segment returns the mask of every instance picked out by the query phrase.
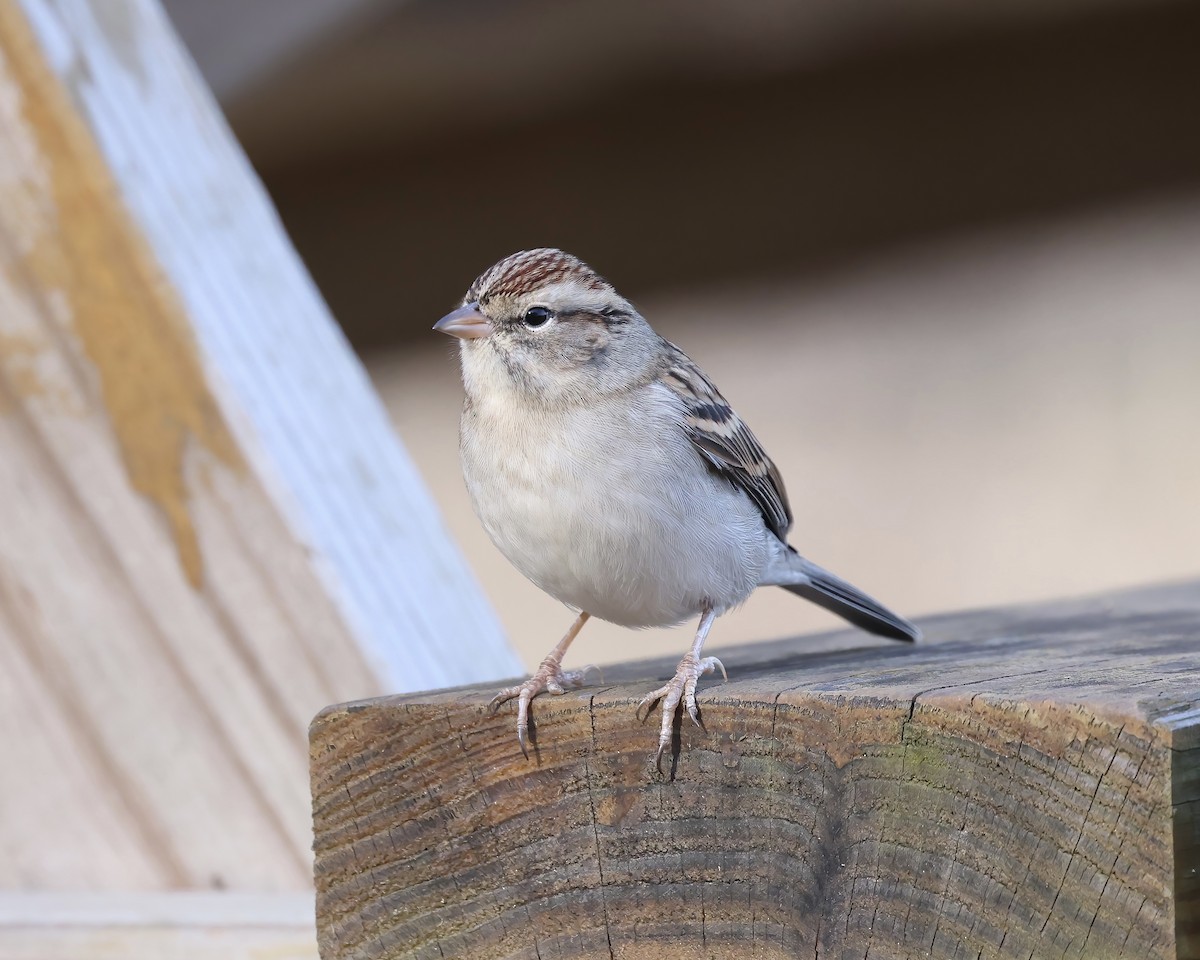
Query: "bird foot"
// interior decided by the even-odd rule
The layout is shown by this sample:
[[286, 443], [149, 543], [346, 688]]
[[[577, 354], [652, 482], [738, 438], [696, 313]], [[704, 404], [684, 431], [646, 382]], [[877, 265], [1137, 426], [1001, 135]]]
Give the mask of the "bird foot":
[[546, 692], [555, 695], [561, 695], [572, 689], [583, 687], [588, 670], [600, 670], [592, 664], [575, 671], [563, 671], [558, 660], [548, 656], [530, 678], [520, 684], [500, 690], [489, 703], [493, 713], [502, 704], [514, 698], [518, 700], [517, 736], [523, 755], [528, 759], [529, 725], [529, 713], [530, 701], [539, 694]]
[[[680, 662], [673, 678], [639, 702], [636, 714], [639, 720], [647, 719], [657, 702], [662, 699], [662, 719], [655, 763], [656, 768], [661, 771], [661, 758], [670, 742], [672, 725], [676, 710], [682, 700], [693, 722], [699, 727], [703, 728], [697, 707], [695, 694], [697, 682], [701, 676], [719, 669], [727, 682], [728, 677], [723, 665], [717, 657], [699, 659], [690, 652]], [[643, 707], [646, 711], [645, 718], [641, 717]]]

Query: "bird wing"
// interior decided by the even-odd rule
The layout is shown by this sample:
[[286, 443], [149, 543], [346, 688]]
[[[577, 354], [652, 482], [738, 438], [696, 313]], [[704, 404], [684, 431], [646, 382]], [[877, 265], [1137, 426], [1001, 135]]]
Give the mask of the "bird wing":
[[793, 519], [782, 477], [754, 435], [723, 397], [712, 382], [689, 357], [673, 344], [667, 342], [667, 364], [661, 376], [663, 384], [682, 399], [685, 409], [683, 424], [693, 444], [710, 467], [747, 493], [759, 509], [768, 528], [784, 543]]

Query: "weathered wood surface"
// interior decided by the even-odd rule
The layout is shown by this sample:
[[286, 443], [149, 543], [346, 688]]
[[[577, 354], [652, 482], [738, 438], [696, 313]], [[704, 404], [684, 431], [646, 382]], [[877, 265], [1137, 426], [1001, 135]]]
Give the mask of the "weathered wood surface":
[[[335, 605], [387, 690], [398, 691], [477, 681], [521, 668], [496, 619], [443, 525], [424, 484], [392, 431], [383, 407], [280, 225], [276, 212], [156, 0], [2, 0], [24, 12], [38, 49], [25, 52], [46, 62], [46, 78], [78, 113], [112, 196], [146, 244], [158, 280], [182, 309], [199, 357], [212, 381], [213, 398], [253, 472], [268, 486], [293, 536], [300, 538]], [[452, 653], [439, 641], [447, 625], [462, 635], [463, 648]], [[396, 322], [413, 322], [426, 331], [433, 318], [406, 316], [400, 311]]]
[[[154, 0], [0, 0], [0, 731], [0, 889], [146, 891], [208, 887], [262, 892], [311, 889], [311, 863], [305, 727], [322, 703], [387, 691], [408, 667], [408, 683], [465, 682], [516, 667], [392, 435], [360, 370], [300, 265], [258, 185]], [[460, 625], [473, 653], [456, 669], [427, 618], [444, 613]]]
[[614, 672], [605, 684], [535, 701], [536, 750], [527, 762], [516, 747], [511, 707], [488, 713], [489, 686], [330, 706], [311, 725], [318, 929], [323, 959], [559, 957], [650, 958], [721, 957], [1170, 958], [1200, 956], [1200, 835], [1200, 583], [1076, 602], [939, 617], [923, 622], [927, 641], [910, 649], [850, 633], [722, 651], [731, 681], [703, 684], [700, 700], [706, 731], [681, 723], [675, 755], [659, 778], [649, 760], [656, 732], [633, 718], [637, 701], [674, 668], [672, 663], [638, 664]]
[[118, 894], [13, 893], [0, 891], [0, 960], [238, 960], [316, 960], [318, 955], [314, 937], [311, 894], [252, 894], [197, 892]]

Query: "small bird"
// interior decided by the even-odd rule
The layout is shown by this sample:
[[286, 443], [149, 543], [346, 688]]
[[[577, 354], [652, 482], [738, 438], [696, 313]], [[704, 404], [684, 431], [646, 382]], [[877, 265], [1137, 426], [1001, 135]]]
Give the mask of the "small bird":
[[696, 637], [671, 680], [642, 699], [637, 715], [663, 701], [656, 764], [660, 764], [680, 701], [698, 726], [697, 678], [724, 667], [717, 658], [700, 656], [714, 618], [744, 602], [757, 586], [778, 585], [838, 614], [871, 633], [911, 643], [919, 638], [918, 629], [853, 586], [798, 554], [786, 541], [793, 519], [781, 475], [758, 441], [698, 366], [675, 345], [658, 335], [633, 305], [584, 262], [557, 249], [543, 248], [514, 253], [479, 275], [458, 307], [433, 327], [459, 339], [465, 401], [461, 417], [460, 452], [466, 485], [475, 511], [491, 539], [511, 563], [541, 589], [579, 613], [572, 625], [527, 681], [498, 692], [492, 706], [517, 698], [517, 735], [522, 752], [527, 755], [530, 700], [542, 693], [560, 694], [583, 685], [585, 671], [563, 671], [561, 659], [590, 616], [629, 627], [670, 626], [699, 615]]

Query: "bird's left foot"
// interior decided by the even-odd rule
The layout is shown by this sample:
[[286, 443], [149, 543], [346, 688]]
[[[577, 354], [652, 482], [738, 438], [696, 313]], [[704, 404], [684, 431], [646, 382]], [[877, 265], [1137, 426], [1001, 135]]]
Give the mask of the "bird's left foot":
[[680, 662], [673, 678], [643, 699], [636, 710], [638, 718], [642, 720], [642, 709], [646, 710], [647, 718], [657, 702], [662, 699], [662, 719], [655, 763], [656, 768], [661, 769], [661, 758], [670, 743], [672, 725], [676, 710], [682, 700], [692, 720], [697, 726], [701, 725], [695, 694], [698, 678], [719, 668], [726, 681], [728, 677], [723, 665], [717, 657], [699, 659], [690, 652]]
[[531, 677], [520, 684], [500, 690], [490, 703], [493, 712], [502, 704], [514, 698], [518, 700], [517, 734], [522, 753], [528, 758], [529, 707], [531, 699], [544, 692], [560, 696], [569, 690], [583, 687], [588, 670], [598, 670], [593, 664], [576, 671], [563, 671], [559, 662], [552, 657], [547, 657]]

